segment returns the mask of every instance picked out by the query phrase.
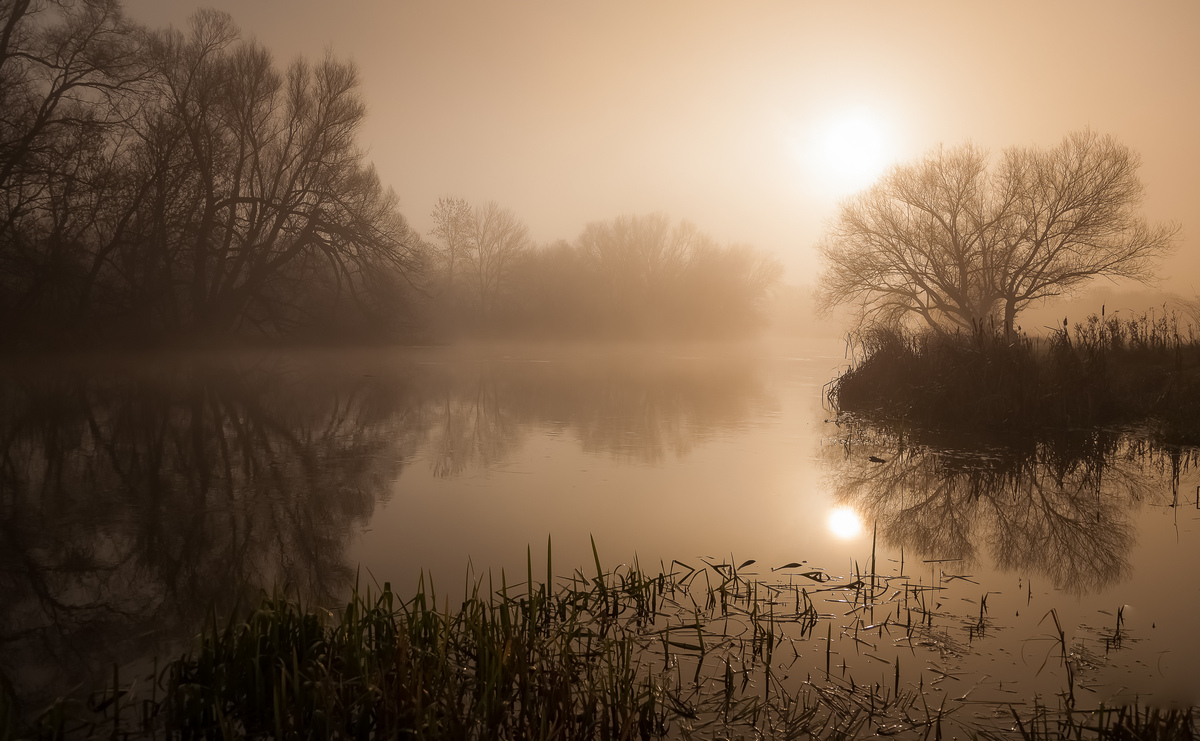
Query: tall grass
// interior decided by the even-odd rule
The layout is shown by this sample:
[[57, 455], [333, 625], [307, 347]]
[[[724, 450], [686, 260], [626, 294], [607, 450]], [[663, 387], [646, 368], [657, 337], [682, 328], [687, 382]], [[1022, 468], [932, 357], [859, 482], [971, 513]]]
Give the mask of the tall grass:
[[409, 737], [432, 739], [489, 738], [625, 738], [659, 736], [665, 723], [661, 690], [642, 665], [636, 647], [637, 627], [653, 620], [665, 576], [650, 580], [637, 570], [586, 579], [578, 573], [557, 593], [547, 583], [478, 581], [452, 607], [448, 595], [441, 600], [424, 579], [411, 599], [401, 602], [386, 584], [380, 593], [356, 592], [337, 621], [278, 595], [268, 597], [247, 621], [208, 629], [197, 651], [170, 666], [168, 724], [188, 736], [214, 733], [274, 737]]
[[[167, 665], [153, 684], [163, 689], [160, 700], [140, 699], [118, 678], [84, 707], [61, 703], [23, 727], [14, 716], [11, 695], [0, 695], [0, 738], [77, 736], [87, 737], [167, 735], [182, 738], [660, 739], [683, 729], [795, 727], [812, 713], [808, 706], [758, 684], [785, 622], [805, 634], [815, 624], [816, 612], [806, 595], [796, 589], [788, 611], [759, 604], [750, 582], [729, 564], [696, 569], [677, 563], [653, 576], [635, 564], [605, 572], [596, 553], [594, 571], [535, 581], [531, 557], [524, 578], [513, 584], [504, 573], [467, 583], [461, 595], [440, 594], [423, 577], [411, 598], [401, 600], [386, 583], [380, 590], [356, 589], [338, 614], [309, 606], [283, 593], [266, 595], [248, 615], [222, 622], [211, 616], [193, 651]], [[729, 635], [731, 621], [744, 623], [744, 629]], [[546, 573], [553, 568], [548, 547]]]
[[1200, 336], [1191, 324], [1181, 324], [1176, 313], [1146, 314], [1136, 317], [1092, 316], [1070, 328], [1066, 325], [1041, 338], [1022, 335], [1009, 342], [994, 334], [952, 335], [879, 327], [867, 329], [856, 338], [856, 363], [829, 385], [828, 396], [837, 410], [903, 420], [927, 427], [973, 427], [1000, 431], [1118, 425], [1149, 425], [1174, 442], [1200, 442]]
[[[256, 608], [237, 619], [209, 620], [193, 651], [166, 664], [149, 683], [119, 677], [79, 707], [60, 703], [27, 724], [13, 714], [11, 693], [0, 691], [0, 738], [241, 738], [452, 739], [863, 738], [881, 734], [931, 739], [960, 735], [1041, 738], [1163, 738], [1151, 732], [1195, 733], [1191, 712], [1081, 710], [1072, 703], [1054, 710], [1035, 704], [1034, 714], [1021, 710], [1009, 725], [972, 726], [975, 707], [966, 696], [935, 695], [921, 673], [896, 659], [884, 681], [857, 683], [835, 664], [856, 646], [833, 647], [835, 637], [870, 647], [859, 635], [896, 631], [910, 646], [933, 630], [937, 609], [930, 588], [896, 575], [858, 572], [843, 581], [795, 562], [771, 570], [791, 575], [771, 584], [746, 571], [753, 562], [673, 563], [652, 575], [636, 564], [605, 571], [594, 549], [594, 568], [554, 579], [548, 548], [545, 580], [534, 580], [532, 558], [521, 581], [511, 584], [505, 574], [467, 582], [461, 596], [439, 595], [424, 578], [410, 599], [402, 599], [389, 588], [356, 590], [337, 614], [307, 606], [283, 594], [264, 595]], [[825, 603], [854, 606], [845, 616], [817, 612], [810, 589]], [[825, 671], [802, 659], [799, 649], [820, 643]], [[871, 617], [876, 606], [889, 616], [880, 623]]]

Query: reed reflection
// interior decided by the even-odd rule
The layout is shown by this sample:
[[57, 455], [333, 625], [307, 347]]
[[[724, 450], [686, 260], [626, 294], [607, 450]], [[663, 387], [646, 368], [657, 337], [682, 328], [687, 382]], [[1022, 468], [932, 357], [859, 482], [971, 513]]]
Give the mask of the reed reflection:
[[1135, 510], [1148, 500], [1166, 504], [1178, 499], [1179, 473], [1197, 465], [1197, 451], [1156, 445], [1144, 438], [1101, 431], [1004, 446], [965, 446], [928, 436], [897, 435], [883, 429], [852, 423], [846, 426], [839, 446], [830, 446], [830, 472], [835, 501], [856, 507], [867, 521], [875, 519], [882, 542], [923, 558], [958, 559], [977, 564], [987, 558], [1000, 570], [1038, 573], [1064, 592], [1085, 593], [1102, 590], [1130, 575], [1129, 554], [1136, 540]]
[[32, 703], [78, 683], [92, 686], [91, 676], [192, 632], [211, 610], [221, 616], [262, 589], [289, 586], [306, 599], [326, 603], [340, 598], [355, 573], [345, 554], [350, 531], [367, 521], [416, 437], [406, 433], [405, 394], [382, 389], [359, 376], [336, 379], [280, 364], [207, 366], [180, 362], [137, 372], [81, 375], [38, 368], [6, 379], [0, 402], [0, 638], [0, 671]]

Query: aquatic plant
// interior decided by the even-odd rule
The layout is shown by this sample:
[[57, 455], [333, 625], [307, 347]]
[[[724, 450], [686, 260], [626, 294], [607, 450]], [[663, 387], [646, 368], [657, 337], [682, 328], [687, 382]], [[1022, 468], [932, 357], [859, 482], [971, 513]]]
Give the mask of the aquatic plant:
[[[10, 692], [0, 694], [0, 738], [391, 738], [452, 739], [849, 738], [897, 734], [930, 739], [961, 735], [1037, 738], [1158, 738], [1195, 732], [1192, 713], [1138, 707], [1085, 711], [1064, 693], [1056, 710], [1035, 699], [1032, 712], [995, 702], [990, 723], [963, 709], [981, 707], [978, 700], [933, 687], [947, 672], [937, 667], [910, 669], [899, 653], [891, 660], [872, 654], [875, 635], [911, 645], [933, 639], [942, 585], [922, 584], [901, 574], [877, 574], [873, 547], [869, 567], [842, 580], [798, 561], [771, 568], [772, 582], [751, 571], [754, 560], [661, 564], [656, 574], [635, 563], [605, 570], [593, 543], [593, 567], [556, 577], [548, 543], [545, 579], [535, 579], [531, 552], [522, 581], [510, 583], [506, 574], [465, 580], [461, 599], [438, 593], [425, 577], [407, 600], [387, 585], [356, 589], [337, 613], [304, 604], [282, 591], [263, 595], [255, 610], [221, 622], [212, 614], [192, 651], [131, 682], [114, 671], [112, 683], [83, 702], [59, 702], [27, 723], [16, 715]], [[888, 676], [862, 683], [846, 672], [846, 651], [862, 651], [888, 668]], [[814, 601], [819, 592], [822, 602], [850, 608], [844, 615], [820, 611]], [[986, 594], [979, 606], [978, 628], [986, 631]]]

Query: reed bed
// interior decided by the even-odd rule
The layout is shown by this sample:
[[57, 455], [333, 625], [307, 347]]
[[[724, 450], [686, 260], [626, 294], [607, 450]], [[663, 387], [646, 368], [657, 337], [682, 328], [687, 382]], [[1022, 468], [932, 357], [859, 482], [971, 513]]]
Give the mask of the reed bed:
[[880, 735], [930, 739], [957, 737], [1064, 738], [1184, 738], [1196, 731], [1192, 712], [1137, 708], [1082, 710], [1064, 691], [1056, 711], [1035, 702], [1033, 713], [993, 702], [992, 723], [978, 724], [963, 708], [974, 699], [946, 694], [897, 659], [880, 661], [890, 672], [858, 683], [846, 669], [846, 652], [878, 642], [937, 641], [935, 586], [916, 583], [901, 574], [877, 575], [873, 548], [867, 568], [840, 579], [797, 562], [771, 568], [769, 580], [734, 561], [661, 564], [653, 575], [635, 563], [605, 571], [593, 544], [594, 568], [555, 577], [548, 543], [544, 580], [535, 579], [531, 554], [523, 580], [510, 584], [506, 575], [465, 581], [461, 596], [440, 595], [425, 578], [407, 600], [389, 588], [355, 589], [343, 610], [329, 613], [281, 593], [265, 595], [250, 613], [221, 623], [211, 616], [193, 651], [132, 682], [115, 673], [108, 686], [80, 703], [59, 702], [27, 723], [17, 716], [10, 692], [0, 692], [0, 738], [609, 739], [854, 739]]
[[881, 327], [869, 328], [855, 337], [855, 363], [827, 387], [831, 404], [839, 411], [908, 422], [922, 427], [969, 427], [994, 432], [1127, 425], [1150, 426], [1165, 442], [1200, 444], [1200, 334], [1192, 323], [1182, 322], [1174, 311], [1129, 317], [1093, 315], [1069, 328], [1067, 321], [1044, 337], [1020, 335], [1010, 341], [990, 332], [950, 335]]

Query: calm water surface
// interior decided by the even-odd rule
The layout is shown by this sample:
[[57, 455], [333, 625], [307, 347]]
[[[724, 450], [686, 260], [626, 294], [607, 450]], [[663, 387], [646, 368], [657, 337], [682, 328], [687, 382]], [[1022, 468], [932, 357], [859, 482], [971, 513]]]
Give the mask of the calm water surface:
[[[527, 547], [540, 577], [551, 537], [556, 573], [589, 564], [593, 537], [606, 565], [746, 561], [765, 580], [804, 582], [834, 626], [833, 673], [891, 684], [899, 661], [901, 683], [937, 687], [981, 705], [1053, 697], [1069, 683], [1088, 702], [1145, 699], [1157, 704], [1200, 701], [1200, 651], [1194, 610], [1200, 595], [1196, 450], [1155, 446], [1136, 433], [1077, 431], [1053, 441], [986, 441], [830, 420], [821, 389], [845, 362], [842, 343], [824, 340], [738, 345], [560, 347], [508, 346], [26, 362], [7, 368], [0, 411], [3, 457], [0, 504], [0, 669], [31, 707], [148, 656], [184, 647], [209, 609], [224, 613], [262, 590], [285, 583], [316, 604], [336, 605], [356, 579], [410, 589], [424, 572], [442, 592], [458, 595], [468, 574], [525, 574]], [[828, 589], [869, 571], [874, 546], [875, 572], [887, 586], [870, 610], [856, 609]], [[824, 641], [800, 642], [788, 669], [798, 677], [825, 671]], [[920, 593], [933, 616], [914, 640], [892, 629]], [[1054, 647], [1056, 617], [1071, 648], [1071, 678]], [[808, 583], [799, 573], [819, 568], [835, 579]]]

